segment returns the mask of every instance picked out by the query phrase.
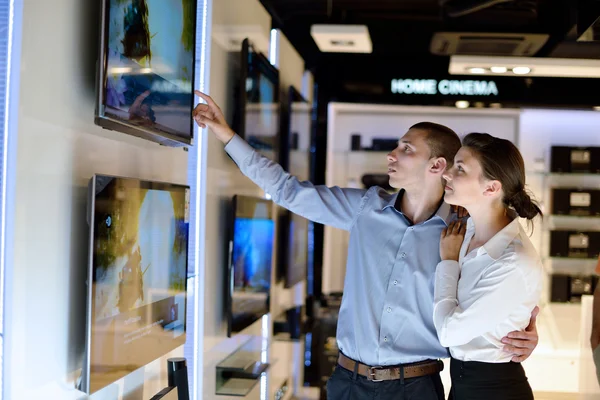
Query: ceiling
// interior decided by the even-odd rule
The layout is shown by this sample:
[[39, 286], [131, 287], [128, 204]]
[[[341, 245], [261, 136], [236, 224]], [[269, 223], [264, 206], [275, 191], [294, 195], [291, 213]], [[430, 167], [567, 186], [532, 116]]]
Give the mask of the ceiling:
[[[260, 0], [273, 17], [273, 28], [280, 28], [306, 61], [306, 66], [314, 72], [317, 79], [354, 80], [365, 75], [387, 74], [394, 70], [404, 73], [439, 74], [447, 73], [449, 57], [434, 55], [429, 51], [431, 39], [435, 32], [541, 33], [550, 35], [548, 40], [534, 56], [539, 57], [588, 58], [600, 59], [600, 34], [590, 41], [577, 41], [585, 29], [591, 26], [600, 15], [600, 0], [399, 0]], [[336, 24], [363, 24], [368, 27], [373, 45], [373, 53], [367, 54], [321, 53], [310, 35], [310, 26], [317, 23]]]

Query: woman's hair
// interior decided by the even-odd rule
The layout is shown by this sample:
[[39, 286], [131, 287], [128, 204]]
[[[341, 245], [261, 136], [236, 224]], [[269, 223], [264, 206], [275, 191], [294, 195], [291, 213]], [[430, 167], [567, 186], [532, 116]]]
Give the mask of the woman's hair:
[[531, 220], [538, 215], [543, 215], [538, 205], [531, 197], [525, 188], [525, 168], [522, 156], [516, 146], [510, 141], [494, 137], [486, 133], [470, 133], [463, 140], [463, 146], [473, 150], [482, 167], [484, 178], [491, 180], [496, 180], [500, 182], [504, 193], [503, 202], [507, 207], [512, 207], [520, 217]]

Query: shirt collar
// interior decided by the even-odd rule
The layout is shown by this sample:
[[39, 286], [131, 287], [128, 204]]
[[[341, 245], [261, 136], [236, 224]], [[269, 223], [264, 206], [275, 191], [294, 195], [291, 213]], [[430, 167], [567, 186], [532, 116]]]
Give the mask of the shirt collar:
[[[397, 201], [399, 198], [401, 199], [405, 191], [404, 189], [400, 189], [399, 191], [394, 194], [390, 196], [389, 201], [385, 204], [383, 208], [384, 210], [387, 208], [391, 207], [395, 207], [395, 205]], [[397, 210], [400, 211], [402, 210]]]
[[[453, 218], [455, 213], [452, 213], [451, 206], [445, 202], [441, 201], [439, 206], [435, 213], [429, 218], [438, 217], [444, 221], [448, 225]], [[405, 189], [400, 189], [397, 193], [393, 194], [383, 208], [384, 210], [390, 207], [394, 208], [399, 212], [402, 213], [400, 206], [402, 198], [405, 192]], [[396, 204], [398, 204], [398, 208], [396, 208]]]
[[[521, 228], [519, 220], [515, 212], [509, 211], [509, 216], [513, 218], [511, 222], [495, 235], [486, 243], [481, 247], [489, 256], [495, 260], [501, 257], [504, 251], [520, 232]], [[474, 228], [472, 218], [469, 218], [467, 224], [467, 230], [473, 230]]]

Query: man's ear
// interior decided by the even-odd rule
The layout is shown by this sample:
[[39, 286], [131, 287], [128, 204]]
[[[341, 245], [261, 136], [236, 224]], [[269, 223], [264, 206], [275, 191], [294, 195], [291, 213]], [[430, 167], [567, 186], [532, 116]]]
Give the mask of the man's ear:
[[432, 173], [443, 173], [446, 169], [448, 164], [446, 159], [443, 157], [438, 157], [431, 160], [433, 161], [431, 165], [430, 170]]

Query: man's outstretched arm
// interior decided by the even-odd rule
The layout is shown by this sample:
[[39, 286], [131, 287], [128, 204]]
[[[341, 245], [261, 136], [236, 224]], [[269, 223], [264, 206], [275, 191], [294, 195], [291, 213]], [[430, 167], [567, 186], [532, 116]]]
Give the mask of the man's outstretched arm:
[[337, 187], [316, 186], [309, 182], [301, 182], [295, 177], [284, 171], [280, 165], [262, 155], [256, 151], [230, 128], [225, 119], [221, 110], [211, 97], [196, 90], [195, 94], [207, 102], [204, 104], [198, 104], [193, 111], [194, 120], [202, 128], [208, 127], [214, 134], [216, 138], [225, 144], [225, 149], [244, 174], [271, 196], [275, 203], [299, 215], [316, 222], [347, 230], [351, 228], [365, 201], [367, 191], [359, 189], [344, 189]]

